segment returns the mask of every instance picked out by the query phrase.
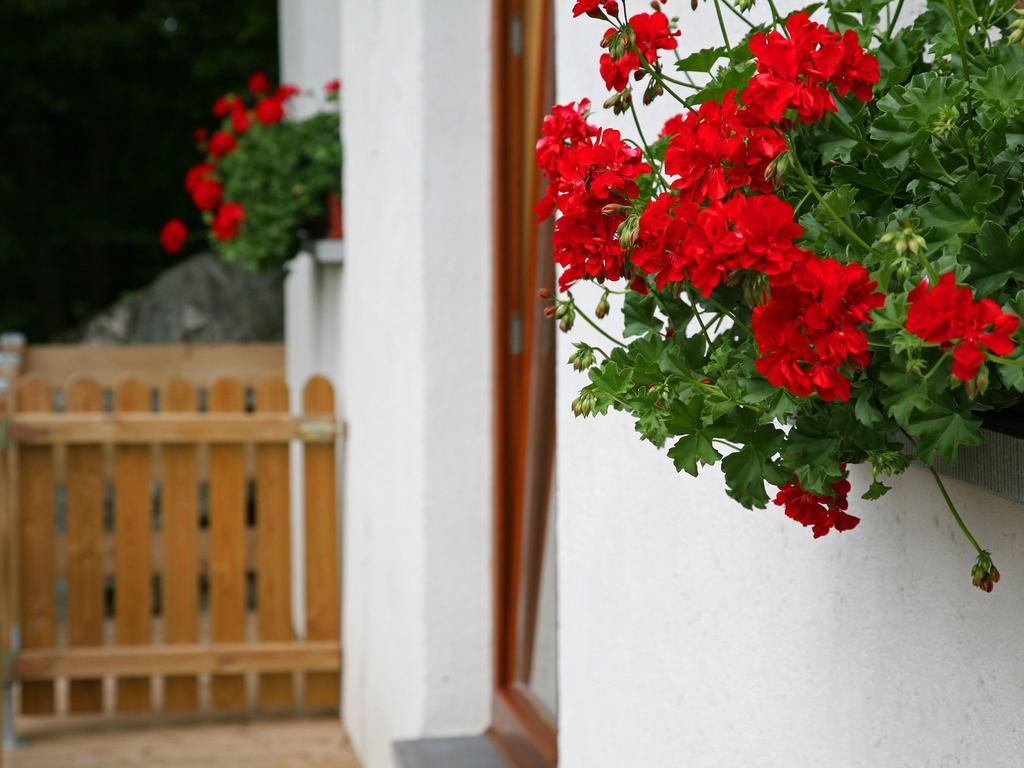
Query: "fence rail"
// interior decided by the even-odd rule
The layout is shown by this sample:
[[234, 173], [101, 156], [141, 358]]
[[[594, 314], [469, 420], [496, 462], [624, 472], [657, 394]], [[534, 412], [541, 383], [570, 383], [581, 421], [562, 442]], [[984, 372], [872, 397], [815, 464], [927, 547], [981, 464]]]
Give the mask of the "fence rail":
[[[214, 362], [206, 352], [147, 349], [143, 358], [154, 364], [150, 375], [72, 374], [55, 383], [72, 366], [53, 351], [31, 355], [27, 359], [47, 362], [48, 372], [31, 371], [0, 393], [0, 415], [7, 411], [0, 457], [5, 491], [0, 497], [0, 649], [16, 623], [21, 641], [7, 670], [20, 689], [21, 715], [298, 708], [337, 708], [340, 664], [335, 444], [338, 436], [332, 385], [316, 376], [303, 387], [301, 414], [290, 413], [288, 388], [280, 375], [256, 376], [257, 369], [278, 359], [275, 351], [260, 347], [251, 361], [238, 349], [219, 351], [237, 376], [157, 377], [179, 360]], [[292, 629], [290, 443], [302, 441], [307, 638], [297, 639]]]

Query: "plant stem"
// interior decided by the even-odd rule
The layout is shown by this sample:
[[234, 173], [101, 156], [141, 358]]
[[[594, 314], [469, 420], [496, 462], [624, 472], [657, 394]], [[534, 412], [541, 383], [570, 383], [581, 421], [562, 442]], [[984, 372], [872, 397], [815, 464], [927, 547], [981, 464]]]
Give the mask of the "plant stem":
[[751, 337], [753, 337], [752, 329], [743, 322], [730, 310], [712, 297], [702, 297], [704, 301], [710, 304], [722, 314], [726, 315], [733, 321], [735, 325], [742, 329]]
[[783, 23], [780, 15], [775, 5], [773, 0], [768, 0], [768, 4], [773, 18], [773, 26], [779, 26]]
[[942, 495], [951, 514], [967, 539], [974, 547], [979, 555], [984, 551], [969, 530], [958, 512], [945, 487], [940, 476], [931, 463], [928, 467]]
[[718, 21], [726, 49], [731, 52], [732, 48], [725, 25], [720, 5], [719, 0], [714, 0], [714, 4]]
[[805, 170], [796, 154], [795, 150], [791, 150], [794, 161], [794, 166], [803, 181], [805, 186], [814, 196], [826, 211], [836, 222], [841, 229], [856, 243], [868, 252], [873, 253], [883, 258], [885, 257], [878, 252], [858, 235], [847, 222], [834, 211], [818, 190], [814, 183]]
[[965, 80], [969, 80], [968, 57], [967, 49], [961, 21], [957, 7], [956, 0], [946, 0], [946, 4], [952, 15], [955, 28], [961, 53], [962, 65]]
[[943, 353], [933, 366], [927, 373], [924, 377], [924, 381], [928, 381], [936, 371], [940, 368], [942, 364], [946, 359], [947, 353]]
[[932, 285], [938, 284], [940, 278], [938, 273], [934, 266], [927, 258], [925, 254], [921, 251], [918, 251], [918, 257], [920, 262], [928, 275]]
[[626, 347], [626, 344], [610, 335], [585, 313], [579, 307], [576, 303], [570, 291], [568, 294], [570, 303], [571, 303], [575, 312], [586, 322], [596, 330], [603, 336], [610, 341], [621, 347]]
[[756, 25], [748, 20], [743, 13], [736, 8], [729, 0], [720, 0], [733, 14], [747, 25], [751, 29], [756, 28]]
[[696, 319], [705, 337], [710, 349], [712, 341], [710, 334], [701, 317], [700, 312], [695, 300], [691, 287], [687, 284], [685, 289]]
[[898, 0], [894, 11], [886, 32], [886, 39], [891, 40], [895, 26], [899, 18], [904, 4], [904, 0]]

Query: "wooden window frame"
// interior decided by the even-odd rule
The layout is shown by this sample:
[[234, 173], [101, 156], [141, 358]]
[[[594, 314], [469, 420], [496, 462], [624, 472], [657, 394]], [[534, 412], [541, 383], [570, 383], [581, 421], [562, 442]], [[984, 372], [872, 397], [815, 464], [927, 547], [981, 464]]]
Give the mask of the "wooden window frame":
[[[529, 91], [522, 72], [522, 48], [513, 50], [528, 32], [522, 29], [525, 4], [531, 0], [493, 0], [494, 69], [494, 148], [495, 316], [494, 335], [495, 408], [494, 453], [495, 491], [494, 582], [494, 689], [491, 727], [487, 733], [498, 750], [518, 768], [551, 768], [557, 765], [557, 728], [543, 716], [529, 694], [516, 684], [516, 620], [524, 559], [520, 530], [523, 524], [524, 488], [519, 479], [528, 428], [530, 390], [520, 383], [529, 380], [531, 325], [532, 313], [523, 310], [539, 299], [534, 295], [525, 296], [504, 277], [510, 269], [530, 264], [522, 226], [528, 181], [521, 159], [522, 148], [536, 139], [524, 132], [524, 102]], [[540, 40], [551, 41], [552, 0], [540, 0]], [[553, 69], [552, 45], [542, 42], [537, 64], [543, 77]], [[550, 87], [537, 87], [533, 96], [540, 102], [550, 99]], [[521, 353], [512, 349], [513, 335], [523, 339]], [[548, 104], [539, 103], [533, 106], [542, 116]], [[519, 330], [510, 328], [518, 313]], [[553, 449], [547, 459], [553, 465]]]

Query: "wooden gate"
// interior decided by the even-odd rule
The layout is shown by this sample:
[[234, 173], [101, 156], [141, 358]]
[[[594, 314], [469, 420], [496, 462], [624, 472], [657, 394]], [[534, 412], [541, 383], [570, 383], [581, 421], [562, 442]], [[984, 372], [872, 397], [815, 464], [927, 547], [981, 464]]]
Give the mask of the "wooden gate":
[[[11, 383], [0, 391], [0, 415], [4, 415], [0, 511], [0, 648], [13, 633], [21, 641], [5, 655], [7, 675], [20, 689], [20, 715], [308, 709], [338, 708], [340, 655], [334, 392], [326, 378], [314, 377], [303, 387], [301, 415], [291, 414], [280, 346], [226, 347], [58, 348], [28, 348], [24, 373], [16, 375], [18, 349], [0, 350], [0, 378]], [[303, 457], [306, 639], [296, 639], [292, 630], [290, 446], [301, 441]]]

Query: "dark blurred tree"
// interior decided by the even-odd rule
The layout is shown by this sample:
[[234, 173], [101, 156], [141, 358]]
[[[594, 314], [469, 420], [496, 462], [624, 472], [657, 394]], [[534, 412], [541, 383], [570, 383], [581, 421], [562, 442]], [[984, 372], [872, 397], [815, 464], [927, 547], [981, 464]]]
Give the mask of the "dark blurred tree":
[[242, 88], [251, 71], [262, 70], [277, 80], [277, 0], [0, 0], [0, 301], [0, 329], [23, 329], [32, 341], [44, 341], [73, 326], [124, 293], [145, 284], [176, 259], [163, 254], [156, 240], [159, 227], [167, 217], [187, 212], [188, 201], [182, 187], [182, 174], [198, 157], [191, 138], [196, 125], [211, 125], [210, 106], [217, 95]]

